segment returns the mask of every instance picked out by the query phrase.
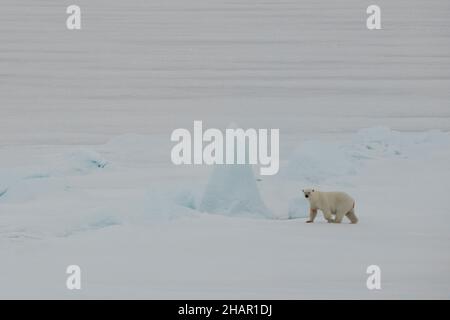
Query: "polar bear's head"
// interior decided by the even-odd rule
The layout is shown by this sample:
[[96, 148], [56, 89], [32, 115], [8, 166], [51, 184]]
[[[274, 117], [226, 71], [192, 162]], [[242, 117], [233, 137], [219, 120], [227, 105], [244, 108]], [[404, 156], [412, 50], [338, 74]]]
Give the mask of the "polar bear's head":
[[309, 188], [307, 189], [303, 189], [302, 191], [304, 194], [305, 198], [309, 198], [310, 195], [314, 192], [316, 191], [313, 189], [309, 189]]

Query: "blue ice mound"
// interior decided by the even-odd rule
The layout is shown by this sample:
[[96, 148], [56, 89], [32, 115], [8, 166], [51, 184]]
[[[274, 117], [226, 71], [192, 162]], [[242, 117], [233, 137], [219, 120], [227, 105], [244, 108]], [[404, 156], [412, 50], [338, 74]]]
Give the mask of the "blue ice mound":
[[248, 216], [270, 218], [272, 215], [265, 205], [261, 197], [257, 186], [255, 177], [251, 166], [246, 164], [236, 165], [215, 165], [202, 197], [199, 207], [199, 211], [234, 216]]

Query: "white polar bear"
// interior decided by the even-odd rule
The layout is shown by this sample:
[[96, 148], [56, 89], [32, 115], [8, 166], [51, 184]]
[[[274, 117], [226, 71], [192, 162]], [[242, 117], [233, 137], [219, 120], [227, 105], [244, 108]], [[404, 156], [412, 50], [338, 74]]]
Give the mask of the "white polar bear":
[[[352, 224], [356, 224], [359, 221], [354, 212], [355, 204], [354, 199], [344, 192], [322, 192], [312, 189], [303, 189], [304, 196], [310, 201], [310, 218], [306, 223], [312, 223], [317, 215], [317, 210], [321, 210], [323, 213], [326, 220], [330, 223], [340, 223], [345, 215], [350, 220]], [[335, 214], [335, 219], [331, 216]]]

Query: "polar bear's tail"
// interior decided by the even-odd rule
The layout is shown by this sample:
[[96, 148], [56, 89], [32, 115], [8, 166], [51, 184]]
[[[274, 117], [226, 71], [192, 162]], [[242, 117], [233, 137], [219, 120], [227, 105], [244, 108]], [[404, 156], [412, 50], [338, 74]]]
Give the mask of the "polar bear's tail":
[[353, 204], [352, 208], [346, 215], [351, 222], [352, 224], [356, 224], [358, 222], [358, 218], [356, 217], [354, 209], [355, 207], [355, 203], [353, 200]]

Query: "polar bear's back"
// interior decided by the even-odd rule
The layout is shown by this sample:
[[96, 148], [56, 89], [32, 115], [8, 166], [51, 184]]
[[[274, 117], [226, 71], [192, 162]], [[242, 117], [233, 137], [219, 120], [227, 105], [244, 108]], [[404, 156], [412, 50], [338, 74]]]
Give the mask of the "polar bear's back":
[[346, 213], [350, 211], [354, 206], [354, 200], [351, 196], [344, 192], [320, 192], [326, 197], [324, 197], [328, 203], [328, 204], [333, 211], [338, 212], [344, 212]]

